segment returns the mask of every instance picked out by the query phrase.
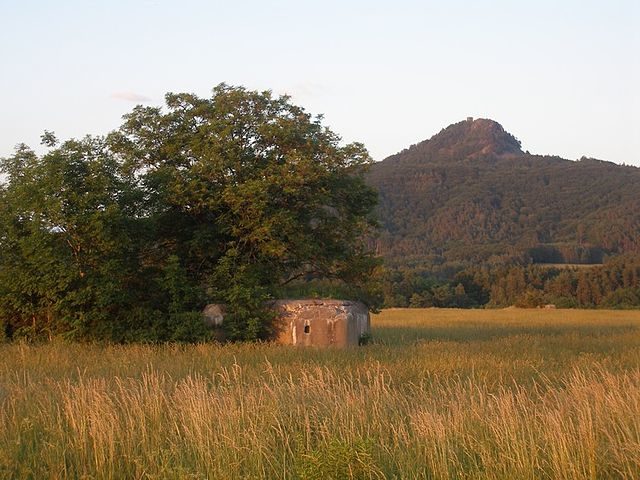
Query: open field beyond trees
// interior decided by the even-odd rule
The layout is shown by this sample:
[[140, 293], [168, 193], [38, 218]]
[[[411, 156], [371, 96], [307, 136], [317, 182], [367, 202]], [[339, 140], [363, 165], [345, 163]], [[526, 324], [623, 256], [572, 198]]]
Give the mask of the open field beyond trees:
[[265, 344], [137, 346], [52, 343], [40, 345], [0, 344], [0, 478], [212, 478], [462, 478], [523, 479], [640, 478], [640, 311], [520, 310], [423, 310], [387, 310], [373, 318], [373, 340], [368, 346], [343, 350], [314, 350]]

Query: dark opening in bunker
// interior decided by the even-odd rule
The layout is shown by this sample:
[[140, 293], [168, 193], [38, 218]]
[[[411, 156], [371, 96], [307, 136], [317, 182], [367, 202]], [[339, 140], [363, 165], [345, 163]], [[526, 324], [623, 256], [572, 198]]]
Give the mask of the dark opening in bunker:
[[304, 327], [304, 333], [306, 334], [310, 333], [310, 325], [306, 324]]

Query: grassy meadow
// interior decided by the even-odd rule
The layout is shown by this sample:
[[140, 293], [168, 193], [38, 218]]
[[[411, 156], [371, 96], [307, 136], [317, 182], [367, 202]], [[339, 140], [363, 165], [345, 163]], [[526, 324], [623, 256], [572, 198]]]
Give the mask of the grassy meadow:
[[373, 341], [367, 346], [342, 350], [316, 350], [274, 345], [114, 346], [57, 343], [0, 345], [0, 479], [26, 478], [173, 479], [298, 478], [302, 479], [357, 478], [561, 479], [640, 478], [640, 311], [515, 310], [393, 310], [373, 316]]

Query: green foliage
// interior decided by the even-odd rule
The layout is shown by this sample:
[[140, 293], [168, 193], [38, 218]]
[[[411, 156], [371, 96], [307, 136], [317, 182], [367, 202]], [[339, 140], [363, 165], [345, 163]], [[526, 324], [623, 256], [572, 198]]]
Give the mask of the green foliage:
[[180, 258], [176, 255], [172, 255], [167, 258], [166, 264], [163, 269], [162, 275], [159, 279], [159, 285], [165, 293], [168, 304], [168, 311], [173, 314], [197, 309], [204, 301], [204, 293], [200, 287], [196, 284], [185, 269], [180, 263]]
[[50, 150], [40, 157], [24, 145], [0, 165], [8, 180], [0, 190], [0, 314], [13, 336], [43, 337], [102, 338], [118, 341], [194, 341], [208, 336], [198, 325], [197, 315], [208, 301], [227, 303], [231, 339], [258, 339], [270, 334], [264, 301], [274, 296], [281, 286], [297, 279], [326, 278], [359, 288], [363, 298], [371, 288], [369, 277], [378, 264], [363, 240], [375, 225], [372, 216], [377, 194], [364, 183], [362, 173], [371, 160], [361, 144], [342, 145], [338, 136], [287, 98], [220, 84], [208, 100], [189, 94], [167, 94], [165, 109], [138, 106], [126, 118], [121, 128], [105, 137], [66, 141], [60, 145], [51, 131], [41, 137]]
[[367, 345], [373, 340], [372, 334], [367, 332], [360, 335], [358, 341], [358, 345], [362, 346]]
[[536, 265], [515, 266], [490, 269], [469, 269], [467, 274], [478, 287], [490, 292], [489, 306], [504, 306], [513, 305], [525, 307], [534, 307], [546, 304], [552, 304], [562, 308], [580, 307], [585, 308], [631, 308], [640, 306], [638, 291], [640, 287], [640, 257], [632, 254], [611, 259], [602, 266], [561, 268]]
[[40, 157], [24, 146], [19, 147], [14, 156], [2, 161], [2, 170], [9, 178], [1, 193], [0, 222], [2, 229], [0, 241], [0, 314], [8, 324], [13, 335], [50, 338], [58, 333], [72, 338], [86, 336], [98, 324], [108, 317], [117, 318], [132, 301], [130, 286], [138, 270], [136, 230], [126, 210], [133, 208], [130, 196], [132, 185], [119, 173], [116, 159], [108, 152], [104, 139], [87, 138], [80, 141], [69, 141]]
[[543, 295], [539, 290], [533, 289], [529, 289], [522, 293], [515, 302], [515, 306], [521, 308], [537, 308], [543, 306], [545, 303], [545, 299]]
[[487, 303], [490, 295], [463, 272], [457, 275], [451, 280], [434, 277], [431, 272], [415, 269], [396, 267], [387, 270], [383, 278], [382, 287], [385, 307], [401, 307], [422, 308], [439, 307], [472, 308], [481, 306]]
[[637, 287], [620, 288], [606, 294], [602, 300], [601, 305], [602, 307], [629, 309], [630, 308], [640, 308], [640, 286], [636, 286]]
[[374, 224], [370, 217], [376, 198], [375, 192], [365, 185], [361, 175], [370, 158], [361, 144], [339, 146], [339, 137], [302, 109], [291, 104], [287, 97], [273, 98], [270, 92], [257, 92], [221, 85], [215, 88], [211, 99], [203, 99], [187, 94], [168, 94], [166, 113], [154, 108], [137, 107], [127, 118], [120, 131], [110, 137], [116, 151], [124, 158], [127, 165], [142, 176], [144, 188], [152, 192], [148, 206], [161, 224], [180, 223], [180, 229], [163, 228], [160, 234], [197, 284], [207, 286], [210, 299], [228, 305], [226, 324], [231, 339], [255, 339], [268, 335], [268, 315], [264, 308], [264, 300], [274, 295], [280, 286], [298, 278], [332, 278], [348, 283], [364, 282], [376, 264], [361, 240]]
[[273, 313], [268, 307], [267, 301], [270, 297], [268, 288], [261, 283], [261, 277], [254, 265], [244, 265], [238, 268], [233, 267], [229, 257], [225, 257], [220, 263], [215, 273], [214, 285], [220, 286], [214, 292], [214, 296], [220, 299], [226, 306], [227, 311], [223, 326], [227, 337], [231, 340], [255, 340], [269, 337], [271, 332], [271, 325], [273, 318]]
[[280, 298], [323, 298], [347, 300], [352, 299], [358, 299], [367, 305], [375, 314], [383, 304], [383, 297], [382, 284], [384, 272], [379, 263], [381, 259], [370, 258], [371, 265], [366, 267], [361, 274], [356, 275], [350, 271], [351, 282], [333, 278], [302, 278], [278, 287], [275, 291], [275, 297]]
[[513, 305], [524, 308], [533, 308], [551, 304], [559, 308], [640, 308], [640, 257], [636, 255], [626, 255], [609, 259], [605, 264], [598, 266], [552, 266], [531, 264], [517, 265], [480, 266], [467, 269], [455, 275], [453, 280], [437, 279], [428, 271], [412, 270], [397, 267], [389, 271], [384, 280], [385, 307], [460, 307], [464, 308], [481, 306], [496, 307], [505, 307]]
[[327, 443], [321, 445], [307, 454], [300, 457], [297, 468], [297, 473], [302, 480], [322, 480], [371, 479], [384, 478], [383, 472], [376, 465], [370, 453], [369, 445], [363, 441], [348, 442], [337, 439], [332, 439]]

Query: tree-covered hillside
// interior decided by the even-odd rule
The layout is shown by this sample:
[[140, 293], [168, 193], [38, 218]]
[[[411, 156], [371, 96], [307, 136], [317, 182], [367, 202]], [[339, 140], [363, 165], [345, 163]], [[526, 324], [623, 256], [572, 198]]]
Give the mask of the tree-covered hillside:
[[572, 161], [553, 156], [532, 155], [521, 150], [519, 141], [492, 120], [478, 119], [463, 121], [448, 127], [430, 139], [413, 146], [372, 166], [367, 181], [379, 190], [379, 210], [382, 227], [376, 248], [390, 266], [419, 268], [447, 278], [461, 269], [480, 263], [501, 264], [516, 260], [520, 263], [600, 263], [609, 255], [640, 252], [640, 169], [587, 158]]

